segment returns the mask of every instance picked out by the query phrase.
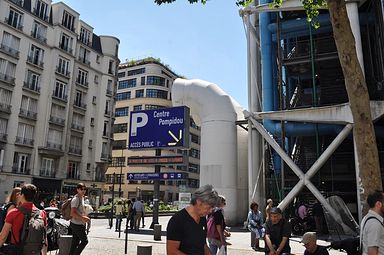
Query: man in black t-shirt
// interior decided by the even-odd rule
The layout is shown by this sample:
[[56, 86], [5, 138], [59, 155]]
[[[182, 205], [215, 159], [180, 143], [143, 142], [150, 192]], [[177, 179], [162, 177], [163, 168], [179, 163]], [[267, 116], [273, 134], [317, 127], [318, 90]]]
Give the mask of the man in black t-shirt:
[[265, 231], [266, 253], [267, 254], [271, 255], [290, 254], [291, 250], [289, 243], [289, 239], [291, 234], [291, 227], [290, 223], [283, 219], [281, 209], [277, 207], [273, 207], [270, 212], [270, 219], [266, 223]]
[[174, 214], [168, 223], [167, 228], [167, 241], [166, 243], [167, 255], [181, 254], [196, 255], [209, 255], [211, 254], [206, 242], [207, 232], [207, 222], [205, 216], [212, 212], [212, 209], [217, 205], [219, 197], [216, 191], [214, 190], [212, 185], [205, 185], [198, 189], [192, 194], [191, 205], [181, 210]]

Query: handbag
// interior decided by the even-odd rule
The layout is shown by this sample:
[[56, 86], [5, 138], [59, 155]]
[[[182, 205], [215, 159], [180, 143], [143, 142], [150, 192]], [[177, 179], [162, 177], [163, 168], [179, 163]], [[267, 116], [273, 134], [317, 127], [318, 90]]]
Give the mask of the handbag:
[[219, 250], [217, 254], [218, 255], [227, 255], [226, 249], [225, 245], [222, 245]]

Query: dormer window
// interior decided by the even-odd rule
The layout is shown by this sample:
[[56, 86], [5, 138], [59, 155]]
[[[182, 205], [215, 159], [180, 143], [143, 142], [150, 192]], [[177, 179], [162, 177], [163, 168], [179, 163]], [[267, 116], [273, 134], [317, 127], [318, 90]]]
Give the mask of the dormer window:
[[75, 28], [74, 30], [74, 25], [75, 17], [67, 12], [68, 11], [64, 11], [63, 15], [62, 24], [65, 27], [74, 32]]
[[89, 46], [91, 45], [91, 32], [83, 27], [81, 27], [80, 31], [80, 35], [79, 40], [83, 43]]

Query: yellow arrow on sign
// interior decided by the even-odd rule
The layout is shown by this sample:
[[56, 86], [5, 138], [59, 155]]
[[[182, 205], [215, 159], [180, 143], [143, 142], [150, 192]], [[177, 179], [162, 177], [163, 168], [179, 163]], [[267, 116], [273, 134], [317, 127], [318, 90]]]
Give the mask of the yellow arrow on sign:
[[182, 138], [182, 130], [179, 130], [179, 138], [178, 138], [172, 133], [173, 132], [169, 130], [168, 132], [174, 140], [176, 142], [169, 142], [168, 144], [169, 146], [173, 146], [177, 144]]

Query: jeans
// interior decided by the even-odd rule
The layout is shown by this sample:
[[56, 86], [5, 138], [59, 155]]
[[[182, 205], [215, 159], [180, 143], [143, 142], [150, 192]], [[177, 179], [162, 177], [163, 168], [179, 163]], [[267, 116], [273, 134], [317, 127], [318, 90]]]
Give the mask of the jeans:
[[121, 215], [116, 215], [116, 223], [115, 228], [116, 230], [120, 230], [121, 228], [121, 224], [123, 215], [119, 214]]
[[208, 239], [208, 245], [212, 255], [216, 255], [218, 250], [219, 250], [221, 246], [221, 242], [219, 240], [213, 239]]
[[88, 243], [88, 241], [86, 233], [86, 229], [85, 225], [81, 225], [75, 224], [71, 222], [70, 225], [70, 227], [72, 231], [72, 241], [70, 250], [69, 255], [80, 255], [83, 250]]

